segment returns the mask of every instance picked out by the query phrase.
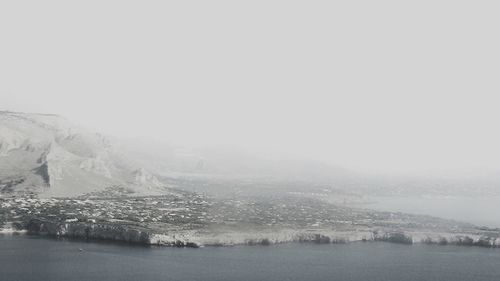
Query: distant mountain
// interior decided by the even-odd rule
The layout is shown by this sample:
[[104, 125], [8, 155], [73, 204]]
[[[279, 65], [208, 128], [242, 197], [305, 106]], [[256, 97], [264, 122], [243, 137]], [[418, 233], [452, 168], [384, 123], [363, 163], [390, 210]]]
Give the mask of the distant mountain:
[[162, 184], [149, 172], [136, 164], [114, 148], [108, 139], [101, 135], [86, 130], [57, 115], [24, 113], [0, 111], [0, 192], [24, 192], [29, 191], [43, 194], [47, 196], [71, 196], [98, 191], [111, 186], [120, 186], [130, 188], [137, 192], [145, 192], [162, 191]]
[[320, 162], [266, 154], [262, 152], [252, 153], [241, 149], [222, 147], [188, 148], [149, 140], [143, 141], [112, 138], [87, 130], [57, 115], [0, 111], [0, 193], [36, 192], [46, 196], [73, 196], [102, 191], [110, 187], [119, 187], [128, 191], [141, 194], [173, 192], [167, 186], [175, 182], [174, 187], [183, 189], [182, 183], [186, 178], [207, 179], [228, 179], [239, 181], [250, 179], [254, 182], [273, 180], [278, 181], [341, 182], [345, 179], [354, 179], [353, 173], [339, 168], [333, 168]]
[[117, 139], [113, 141], [122, 151], [126, 151], [128, 155], [148, 170], [162, 177], [190, 176], [195, 177], [218, 177], [239, 179], [258, 178], [292, 181], [296, 180], [318, 182], [329, 182], [333, 180], [338, 181], [359, 176], [353, 172], [346, 169], [331, 166], [319, 161], [303, 159], [299, 157], [293, 157], [260, 151], [252, 151], [237, 147], [210, 146], [198, 147], [188, 147], [163, 143], [165, 142], [139, 139]]

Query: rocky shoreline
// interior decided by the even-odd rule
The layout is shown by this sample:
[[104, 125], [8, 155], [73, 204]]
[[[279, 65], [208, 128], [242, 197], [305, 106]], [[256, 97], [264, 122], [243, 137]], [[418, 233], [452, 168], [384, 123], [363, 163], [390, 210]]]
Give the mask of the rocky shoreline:
[[351, 232], [333, 231], [291, 230], [276, 232], [250, 233], [232, 232], [216, 235], [207, 233], [203, 234], [189, 233], [178, 233], [170, 235], [153, 233], [147, 229], [134, 226], [101, 224], [73, 222], [69, 223], [45, 221], [38, 219], [32, 219], [27, 224], [25, 229], [6, 231], [0, 231], [0, 234], [24, 234], [57, 238], [63, 238], [90, 241], [98, 241], [119, 242], [147, 246], [185, 247], [194, 248], [209, 246], [261, 245], [266, 246], [275, 244], [292, 243], [339, 244], [354, 242], [384, 242], [410, 245], [419, 243], [437, 245], [472, 246], [494, 248], [500, 248], [500, 237], [493, 235], [473, 235], [450, 233], [425, 233], [394, 231]]
[[72, 238], [84, 240], [97, 240], [114, 241], [132, 243], [148, 245], [150, 240], [150, 235], [146, 230], [137, 228], [130, 228], [120, 225], [95, 224], [87, 223], [71, 223], [53, 222], [35, 219], [29, 221], [26, 227], [27, 233], [31, 235]]
[[177, 247], [227, 246], [238, 245], [268, 245], [286, 243], [312, 243], [321, 244], [344, 243], [359, 241], [380, 241], [404, 244], [421, 243], [443, 245], [461, 245], [499, 248], [500, 244], [500, 229], [480, 228], [470, 224], [426, 216], [348, 208], [306, 198], [253, 198], [226, 200], [204, 197], [198, 194], [187, 193], [179, 196], [96, 198], [0, 198], [0, 226], [6, 229], [24, 231], [31, 235], [84, 240], [109, 241], [143, 245], [153, 245]]

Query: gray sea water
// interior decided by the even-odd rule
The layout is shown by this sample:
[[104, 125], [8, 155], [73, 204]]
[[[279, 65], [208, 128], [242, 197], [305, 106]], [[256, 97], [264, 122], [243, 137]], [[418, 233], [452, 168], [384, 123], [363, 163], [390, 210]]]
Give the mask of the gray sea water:
[[401, 245], [385, 243], [355, 243], [339, 245], [290, 244], [273, 246], [249, 246], [218, 248], [205, 248], [195, 249], [143, 247], [114, 244], [62, 241], [26, 236], [0, 236], [0, 281], [45, 281], [92, 280], [127, 281], [138, 280], [142, 281], [155, 280], [201, 280], [205, 281], [218, 280], [332, 280], [377, 281], [434, 280], [445, 281], [500, 280], [500, 249], [492, 249], [469, 247], [417, 245]]
[[360, 207], [382, 211], [389, 211], [393, 212], [397, 211], [407, 213], [427, 215], [471, 223], [479, 226], [500, 227], [500, 197], [497, 196], [483, 197], [402, 197], [392, 196], [394, 197], [373, 197], [370, 203], [361, 205]]

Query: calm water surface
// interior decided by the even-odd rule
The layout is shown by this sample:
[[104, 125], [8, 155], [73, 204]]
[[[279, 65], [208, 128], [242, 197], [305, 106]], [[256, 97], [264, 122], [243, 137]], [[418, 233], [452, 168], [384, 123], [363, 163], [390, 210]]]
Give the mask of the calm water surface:
[[[74, 280], [116, 280], [122, 281], [139, 280], [143, 281], [152, 280], [280, 280], [393, 280], [397, 281], [414, 280], [464, 281], [479, 280], [500, 280], [500, 249], [488, 249], [467, 247], [414, 245], [410, 246], [385, 243], [354, 243], [346, 245], [327, 245], [293, 244], [274, 246], [188, 249], [132, 247], [124, 245], [63, 241], [23, 236], [2, 236], [0, 240], [0, 281], [16, 281], [39, 280], [43, 281]], [[80, 253], [79, 248], [85, 249]]]
[[500, 197], [496, 196], [484, 197], [395, 197], [374, 197], [371, 203], [361, 205], [361, 207], [383, 211], [396, 211], [408, 213], [428, 215], [433, 216], [450, 219], [467, 222], [481, 226], [496, 227], [500, 227]]

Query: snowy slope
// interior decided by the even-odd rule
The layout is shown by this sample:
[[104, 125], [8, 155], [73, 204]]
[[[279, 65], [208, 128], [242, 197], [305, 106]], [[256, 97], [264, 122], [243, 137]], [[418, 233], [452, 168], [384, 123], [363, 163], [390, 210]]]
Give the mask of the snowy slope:
[[150, 173], [136, 164], [114, 148], [106, 138], [101, 135], [86, 130], [57, 115], [33, 114], [2, 111], [0, 115], [0, 192], [18, 192], [31, 191], [43, 194], [47, 196], [71, 196], [99, 190], [111, 186], [118, 185], [131, 188], [139, 193], [162, 192], [163, 188], [162, 184]]
[[[141, 194], [165, 194], [173, 191], [165, 187], [161, 180], [172, 183], [171, 178], [220, 179], [251, 180], [252, 182], [271, 179], [289, 181], [329, 182], [333, 179], [337, 182], [352, 178], [351, 173], [342, 169], [330, 167], [319, 162], [268, 155], [264, 153], [250, 153], [243, 150], [220, 147], [190, 148], [172, 145], [161, 142], [108, 138], [80, 127], [57, 115], [24, 113], [0, 111], [0, 193], [33, 191], [48, 196], [71, 196], [98, 191], [111, 187], [119, 186]], [[184, 188], [176, 184], [176, 188]]]

